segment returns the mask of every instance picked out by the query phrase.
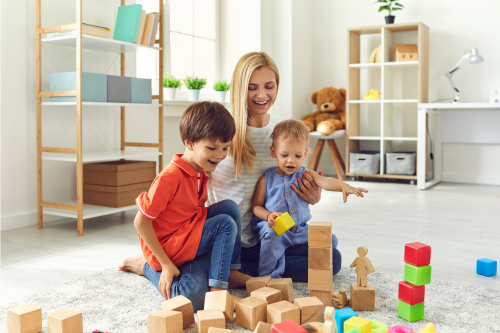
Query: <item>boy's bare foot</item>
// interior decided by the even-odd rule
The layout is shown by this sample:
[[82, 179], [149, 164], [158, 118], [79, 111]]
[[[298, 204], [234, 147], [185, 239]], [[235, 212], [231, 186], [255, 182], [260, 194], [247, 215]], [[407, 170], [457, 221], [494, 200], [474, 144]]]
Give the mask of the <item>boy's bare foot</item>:
[[132, 257], [126, 258], [120, 266], [119, 264], [118, 270], [122, 271], [131, 272], [142, 276], [144, 275], [143, 270], [146, 260], [142, 254]]
[[239, 270], [233, 269], [235, 270], [230, 270], [230, 273], [228, 281], [229, 283], [228, 289], [237, 289], [246, 287], [246, 281], [253, 277], [250, 276], [245, 274], [238, 271]]

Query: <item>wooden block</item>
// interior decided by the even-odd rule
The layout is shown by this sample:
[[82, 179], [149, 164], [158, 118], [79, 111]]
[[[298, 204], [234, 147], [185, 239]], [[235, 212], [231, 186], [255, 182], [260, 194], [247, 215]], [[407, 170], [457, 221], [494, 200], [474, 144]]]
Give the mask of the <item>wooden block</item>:
[[322, 322], [323, 320], [325, 305], [316, 297], [305, 297], [301, 298], [296, 298], [294, 302], [300, 308], [301, 314], [301, 324], [305, 324], [309, 322]]
[[246, 282], [246, 287], [247, 297], [250, 296], [252, 291], [259, 289], [263, 287], [266, 287], [268, 282], [272, 280], [270, 276], [264, 276], [262, 277], [253, 277]]
[[315, 269], [326, 270], [331, 269], [332, 265], [332, 248], [327, 248], [309, 247], [308, 257], [308, 261], [309, 269]]
[[375, 290], [372, 284], [370, 283], [367, 284], [367, 287], [360, 287], [355, 283], [351, 283], [350, 291], [351, 303], [351, 308], [356, 311], [375, 311]]
[[162, 302], [162, 310], [180, 311], [183, 315], [183, 329], [195, 323], [193, 307], [191, 301], [184, 296], [180, 295]]
[[48, 333], [83, 333], [83, 326], [82, 313], [76, 310], [72, 309], [63, 309], [54, 312], [48, 315]]
[[265, 322], [260, 321], [257, 325], [254, 331], [254, 333], [271, 333], [271, 331], [272, 325]]
[[148, 317], [148, 333], [183, 333], [183, 316], [182, 312], [176, 311], [167, 310], [163, 310], [158, 312], [150, 314]]
[[309, 296], [312, 297], [317, 297], [325, 306], [333, 306], [333, 302], [332, 298], [334, 293], [334, 287], [332, 284], [332, 287], [330, 291], [313, 290], [309, 290]]
[[296, 305], [286, 301], [282, 301], [280, 302], [274, 303], [267, 306], [267, 323], [272, 324], [279, 323], [290, 319], [300, 325], [300, 308]]
[[224, 314], [227, 323], [233, 322], [234, 304], [233, 299], [227, 290], [219, 291], [207, 292], [205, 296], [204, 310], [221, 310]]
[[271, 304], [282, 301], [282, 295], [281, 291], [273, 288], [268, 287], [264, 287], [251, 292], [251, 296], [254, 297], [259, 298], [268, 302], [268, 304]]
[[250, 330], [254, 330], [259, 322], [267, 322], [267, 308], [268, 302], [262, 299], [250, 296], [238, 302], [235, 307], [236, 311], [236, 325], [246, 328]]
[[210, 327], [223, 328], [225, 329], [225, 316], [221, 310], [198, 310], [197, 313], [197, 319], [198, 333], [208, 333], [208, 330]]
[[309, 247], [315, 247], [332, 248], [332, 222], [309, 222], [308, 239], [308, 243]]
[[281, 291], [282, 295], [282, 300], [285, 300], [291, 302], [293, 301], [294, 297], [293, 282], [291, 278], [283, 278], [279, 279], [273, 279], [268, 282], [267, 287], [273, 288]]
[[237, 332], [227, 329], [218, 328], [212, 327], [211, 327], [208, 329], [208, 333], [237, 333]]
[[324, 323], [320, 322], [311, 322], [306, 324], [300, 325], [309, 333], [323, 333], [323, 329]]
[[39, 333], [42, 329], [42, 311], [40, 307], [30, 304], [20, 306], [16, 307], [7, 310], [7, 327], [9, 333]]
[[308, 289], [312, 290], [331, 291], [333, 286], [333, 274], [332, 269], [328, 270], [318, 270], [308, 269]]

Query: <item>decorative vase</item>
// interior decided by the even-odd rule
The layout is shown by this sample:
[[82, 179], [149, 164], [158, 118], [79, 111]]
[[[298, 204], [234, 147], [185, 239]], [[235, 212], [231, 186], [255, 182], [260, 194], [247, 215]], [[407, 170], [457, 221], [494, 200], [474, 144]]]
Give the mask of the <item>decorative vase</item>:
[[164, 92], [163, 96], [164, 100], [175, 100], [175, 98], [176, 88], [168, 87], [164, 87]]
[[200, 89], [188, 89], [188, 100], [191, 101], [195, 102], [199, 100], [199, 97]]
[[395, 16], [391, 15], [387, 16], [385, 16], [386, 25], [387, 24], [393, 24], [395, 20]]
[[215, 98], [216, 102], [221, 103], [221, 104], [225, 103], [226, 96], [226, 92], [228, 91], [215, 91]]

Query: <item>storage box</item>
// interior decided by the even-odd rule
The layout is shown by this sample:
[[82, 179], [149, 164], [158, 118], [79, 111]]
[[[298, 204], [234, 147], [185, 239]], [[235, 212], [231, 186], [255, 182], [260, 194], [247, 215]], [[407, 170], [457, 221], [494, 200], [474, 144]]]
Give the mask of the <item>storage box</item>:
[[380, 152], [376, 151], [359, 151], [357, 152], [351, 152], [349, 156], [349, 172], [353, 174], [373, 175], [380, 173]]
[[[86, 72], [82, 72], [82, 100], [88, 102], [107, 102], [107, 75], [103, 74]], [[76, 90], [76, 72], [65, 72], [61, 73], [50, 73], [50, 80], [49, 87], [50, 91], [61, 91]], [[76, 102], [76, 96], [67, 96], [65, 97], [50, 97], [50, 102]]]
[[131, 78], [129, 77], [107, 75], [107, 102], [114, 103], [131, 103]]
[[392, 153], [386, 153], [386, 174], [407, 175], [414, 175], [416, 172], [416, 152], [394, 152]]
[[109, 186], [85, 184], [83, 186], [83, 203], [88, 204], [111, 207], [115, 207], [116, 208], [135, 204], [135, 200], [142, 192], [150, 190], [151, 181], [135, 184], [120, 186]]
[[114, 161], [98, 163], [83, 164], [83, 178], [84, 184], [112, 186], [121, 186], [148, 182], [152, 182], [156, 176], [156, 162], [152, 161], [142, 161], [121, 160], [117, 161]]
[[152, 104], [152, 84], [151, 79], [147, 79], [137, 78], [131, 77], [131, 103], [141, 103]]

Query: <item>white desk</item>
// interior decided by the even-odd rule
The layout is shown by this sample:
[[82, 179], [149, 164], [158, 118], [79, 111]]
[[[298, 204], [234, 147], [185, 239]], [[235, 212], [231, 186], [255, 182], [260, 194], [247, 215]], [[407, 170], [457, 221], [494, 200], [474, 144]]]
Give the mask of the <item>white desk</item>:
[[[449, 118], [446, 122], [442, 122], [441, 113], [445, 111], [462, 111], [466, 112], [489, 111], [500, 111], [500, 104], [486, 103], [418, 103], [418, 110], [417, 156], [417, 189], [424, 190], [440, 182], [442, 178], [442, 156], [441, 151], [443, 139], [443, 134], [445, 135], [444, 142], [457, 142], [454, 133], [450, 129], [451, 126], [460, 126], [460, 124], [452, 124]], [[469, 131], [466, 127], [460, 136], [470, 136], [461, 142], [481, 142], [496, 143], [500, 142], [500, 131], [498, 130], [500, 122], [494, 121], [481, 124], [480, 131], [477, 127], [475, 131]], [[429, 154], [427, 137], [427, 119], [428, 115], [434, 115], [433, 123], [435, 130], [431, 135], [433, 143], [434, 169], [434, 174], [432, 179], [426, 179], [428, 158]], [[500, 113], [494, 118], [500, 120]]]

